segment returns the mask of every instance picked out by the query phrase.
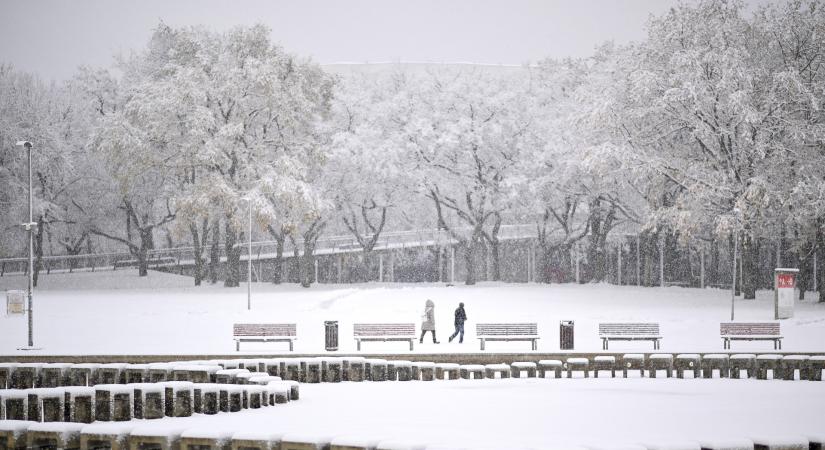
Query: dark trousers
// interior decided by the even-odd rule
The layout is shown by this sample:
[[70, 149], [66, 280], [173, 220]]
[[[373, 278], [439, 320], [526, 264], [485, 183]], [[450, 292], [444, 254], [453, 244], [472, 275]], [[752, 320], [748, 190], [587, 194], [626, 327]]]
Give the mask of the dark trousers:
[[455, 332], [450, 336], [450, 340], [454, 339], [457, 335], [460, 335], [459, 339], [459, 343], [463, 343], [464, 329], [464, 324], [463, 322], [461, 323], [456, 323], [455, 326]]
[[420, 343], [423, 343], [423, 341], [425, 334], [427, 331], [431, 331], [433, 339], [433, 343], [437, 343], [435, 330], [422, 330], [420, 339]]

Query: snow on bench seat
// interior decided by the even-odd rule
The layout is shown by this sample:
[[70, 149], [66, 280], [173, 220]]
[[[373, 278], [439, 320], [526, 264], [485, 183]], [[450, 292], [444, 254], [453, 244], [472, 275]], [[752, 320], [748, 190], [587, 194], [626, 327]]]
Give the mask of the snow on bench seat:
[[289, 342], [289, 351], [293, 351], [294, 342], [297, 338], [297, 328], [295, 323], [239, 323], [233, 324], [233, 338], [236, 344], [236, 351], [239, 351], [240, 342]]
[[780, 333], [780, 322], [722, 322], [720, 325], [720, 336], [723, 341], [723, 349], [730, 349], [731, 340], [771, 340], [774, 344], [774, 350], [781, 350], [782, 340], [783, 338]]
[[480, 350], [485, 350], [485, 345], [486, 341], [530, 341], [532, 350], [537, 350], [537, 341], [539, 338], [537, 330], [537, 323], [480, 323], [476, 325], [476, 333], [477, 337], [480, 341]]
[[409, 341], [410, 352], [413, 350], [414, 340], [417, 338], [414, 323], [355, 323], [353, 326], [353, 336], [357, 344], [357, 350], [361, 351], [361, 341]]
[[626, 340], [630, 341], [641, 340], [649, 340], [653, 342], [654, 350], [659, 350], [661, 337], [658, 323], [599, 323], [599, 336], [602, 340], [603, 350], [608, 350], [609, 340]]

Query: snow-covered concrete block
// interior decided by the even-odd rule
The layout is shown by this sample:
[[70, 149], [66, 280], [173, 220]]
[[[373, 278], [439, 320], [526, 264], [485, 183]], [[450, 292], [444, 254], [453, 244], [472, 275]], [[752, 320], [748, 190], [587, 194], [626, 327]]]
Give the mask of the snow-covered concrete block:
[[510, 366], [511, 370], [511, 374], [510, 374], [512, 378], [521, 378], [522, 373], [526, 373], [525, 374], [527, 378], [535, 378], [537, 373], [537, 364], [534, 362], [513, 362]]
[[30, 389], [37, 386], [40, 370], [43, 365], [42, 363], [25, 363], [21, 364], [18, 364], [13, 373], [11, 387], [13, 389]]
[[131, 432], [134, 428], [135, 424], [130, 422], [124, 423], [108, 422], [110, 423], [97, 423], [84, 426], [81, 430], [80, 437], [80, 450], [95, 449], [124, 450], [129, 450], [129, 444], [128, 440]]
[[221, 384], [221, 387], [219, 391], [219, 410], [223, 412], [235, 412], [240, 411], [243, 407], [244, 390], [242, 386], [231, 384]]
[[127, 421], [133, 419], [134, 405], [134, 389], [131, 385], [109, 384], [99, 384], [94, 387], [95, 391], [95, 418], [99, 421]]
[[231, 446], [231, 440], [233, 432], [208, 428], [192, 428], [181, 433], [179, 444], [181, 450], [230, 450]]
[[809, 380], [814, 381], [823, 381], [823, 371], [825, 371], [825, 356], [812, 356], [809, 360]]
[[591, 365], [591, 369], [595, 378], [598, 378], [599, 375], [599, 371], [610, 371], [611, 375], [611, 378], [615, 378], [616, 364], [616, 358], [613, 356], [602, 355], [600, 356], [595, 356]]
[[435, 378], [435, 368], [436, 364], [432, 362], [416, 362], [415, 365], [420, 371], [420, 380], [425, 381], [433, 381]]
[[284, 369], [283, 373], [287, 376], [284, 376], [282, 373], [281, 377], [286, 380], [300, 381], [302, 378], [302, 373], [301, 368], [302, 360], [295, 358], [291, 358], [284, 361]]
[[133, 388], [133, 416], [137, 419], [159, 419], [165, 417], [165, 387], [160, 383], [134, 383], [127, 385]]
[[305, 379], [307, 383], [320, 383], [322, 380], [322, 363], [319, 359], [314, 359], [306, 362], [306, 372]]
[[368, 380], [372, 381], [377, 382], [387, 381], [388, 364], [386, 360], [372, 359], [366, 362], [369, 366], [369, 373]]
[[703, 376], [705, 378], [713, 378], [713, 372], [718, 370], [719, 378], [728, 378], [730, 369], [729, 366], [729, 355], [725, 354], [704, 354], [701, 361]]
[[644, 354], [624, 354], [622, 357], [622, 363], [621, 361], [623, 376], [625, 378], [627, 378], [629, 370], [639, 370], [641, 378], [644, 376], [644, 371], [646, 367], [646, 359]]
[[224, 369], [227, 370], [232, 369], [236, 369], [240, 368], [240, 360], [238, 359], [227, 359], [225, 360], [218, 360], [217, 363], [219, 365]]
[[100, 364], [94, 363], [85, 363], [83, 364], [75, 364], [70, 367], [68, 372], [68, 385], [75, 386], [92, 386], [97, 383], [97, 374]]
[[396, 360], [386, 360], [386, 381], [397, 381], [397, 375]]
[[124, 383], [141, 383], [148, 382], [149, 378], [149, 364], [128, 364], [122, 368], [122, 373], [121, 378]]
[[749, 438], [753, 441], [755, 450], [809, 450], [809, 442], [807, 438], [803, 436], [783, 435], [778, 435], [776, 436], [756, 436]]
[[248, 385], [244, 387], [247, 398], [247, 408], [252, 409], [258, 409], [267, 404], [268, 402], [265, 398], [265, 387], [257, 385]]
[[451, 363], [437, 363], [435, 367], [435, 375], [436, 379], [445, 380], [445, 373], [447, 378], [451, 380], [456, 380], [460, 378], [460, 368], [459, 364]]
[[253, 374], [254, 375], [248, 378], [248, 384], [265, 386], [273, 381], [279, 381], [283, 380], [280, 377], [267, 375]]
[[754, 445], [751, 440], [744, 438], [738, 439], [727, 439], [705, 440], [700, 442], [702, 450], [754, 450]]
[[475, 380], [480, 379], [484, 379], [485, 375], [485, 366], [476, 364], [471, 364], [467, 365], [460, 365], [459, 370], [460, 378], [468, 380], [473, 379]]
[[358, 382], [364, 381], [366, 378], [366, 362], [363, 358], [362, 360], [355, 360], [345, 361], [345, 363], [349, 365], [348, 369], [344, 372], [347, 381]]
[[766, 380], [768, 375], [769, 370], [771, 373], [772, 379], [782, 379], [781, 366], [782, 355], [776, 354], [761, 354], [756, 356], [756, 365], [757, 379]]
[[486, 378], [492, 379], [499, 378], [509, 378], [511, 374], [511, 367], [506, 364], [489, 364], [484, 366], [484, 373]]
[[808, 355], [787, 355], [782, 358], [780, 364], [781, 370], [784, 380], [795, 380], [797, 373], [800, 380], [808, 380], [808, 361], [811, 357]]
[[245, 369], [223, 369], [215, 372], [215, 382], [221, 384], [237, 384], [237, 376], [242, 373], [249, 374], [250, 372]]
[[540, 360], [537, 364], [537, 376], [540, 378], [545, 378], [548, 372], [552, 372], [555, 378], [561, 378], [562, 374], [563, 366], [563, 362], [560, 360]]
[[49, 388], [58, 387], [68, 384], [68, 374], [69, 370], [73, 365], [69, 363], [50, 363], [42, 365], [40, 371], [38, 387]]
[[199, 383], [193, 386], [193, 413], [216, 414], [219, 410], [220, 389], [221, 385], [213, 383]]
[[156, 383], [168, 381], [172, 381], [172, 374], [173, 368], [178, 364], [170, 363], [153, 363], [148, 365], [148, 376], [147, 381], [151, 383]]
[[650, 378], [656, 378], [658, 371], [663, 370], [665, 371], [666, 377], [671, 378], [673, 369], [673, 354], [651, 354], [647, 360], [647, 368]]
[[590, 361], [586, 358], [573, 357], [575, 358], [568, 358], [565, 362], [566, 368], [567, 378], [571, 378], [573, 372], [578, 371], [582, 371], [584, 375], [584, 379], [589, 377], [589, 369]]
[[28, 420], [40, 422], [60, 422], [65, 421], [65, 393], [63, 388], [36, 388], [28, 390]]
[[332, 439], [330, 436], [306, 434], [287, 434], [282, 437], [280, 445], [280, 450], [327, 450]]
[[756, 361], [756, 354], [734, 354], [729, 356], [729, 366], [730, 378], [737, 379], [741, 378], [741, 371], [746, 370], [746, 378], [751, 378], [755, 377]]
[[269, 405], [282, 404], [286, 403], [289, 401], [291, 393], [291, 386], [284, 382], [273, 382], [265, 387]]
[[347, 357], [342, 357], [342, 371], [343, 381], [354, 381], [349, 379], [350, 366], [352, 362], [361, 362], [363, 368], [363, 363], [366, 358], [359, 356], [349, 356]]
[[261, 365], [265, 362], [261, 359], [242, 359], [238, 361], [238, 368], [245, 369], [251, 372], [262, 372], [266, 369]]
[[334, 360], [325, 362], [325, 369], [322, 368], [324, 382], [333, 383], [337, 383], [343, 381], [343, 361], [339, 359]]
[[100, 364], [97, 370], [96, 384], [118, 384], [123, 382], [121, 376], [122, 370], [128, 365], [124, 363], [108, 363], [104, 364]]
[[180, 435], [187, 429], [183, 425], [176, 423], [168, 423], [158, 422], [158, 423], [136, 426], [130, 434], [129, 443], [131, 450], [153, 449], [166, 450], [179, 450]]
[[263, 360], [264, 368], [264, 372], [271, 376], [280, 376], [280, 358], [272, 358]]
[[417, 442], [413, 442], [401, 440], [381, 440], [376, 447], [376, 450], [424, 450], [426, 447], [426, 445]]
[[290, 387], [290, 401], [300, 400], [300, 384], [293, 380], [286, 380], [282, 382]]
[[402, 360], [394, 360], [393, 363], [395, 368], [396, 380], [399, 381], [410, 381], [413, 377], [412, 369], [413, 365], [412, 361]]
[[165, 415], [168, 417], [188, 417], [192, 415], [193, 411], [193, 405], [194, 383], [187, 381], [167, 381], [160, 384], [164, 387], [165, 391], [164, 397], [165, 401]]
[[6, 389], [11, 388], [11, 382], [14, 371], [19, 364], [17, 363], [0, 363], [0, 389]]
[[3, 405], [2, 410], [4, 418], [8, 420], [16, 420], [23, 421], [28, 420], [28, 414], [29, 410], [28, 405], [28, 389], [8, 389], [6, 390], [0, 391], [0, 401]]
[[280, 446], [281, 434], [277, 433], [272, 433], [257, 431], [240, 431], [233, 434], [231, 439], [230, 446], [231, 450], [278, 450]]
[[47, 423], [36, 423], [31, 425], [27, 431], [27, 448], [32, 450], [47, 449], [67, 450], [80, 448], [80, 433], [85, 424], [61, 422], [51, 422]]
[[375, 438], [356, 436], [343, 436], [332, 439], [329, 449], [332, 450], [374, 450], [378, 444], [380, 440]]
[[685, 371], [692, 372], [693, 378], [699, 378], [701, 375], [701, 354], [677, 354], [674, 360], [673, 366], [676, 373], [676, 377], [683, 380]]
[[78, 423], [92, 423], [95, 419], [95, 404], [96, 396], [94, 387], [82, 386], [64, 387], [64, 400], [69, 416], [68, 421]]
[[3, 448], [7, 450], [22, 450], [26, 449], [27, 441], [27, 429], [36, 422], [17, 420], [0, 420], [0, 448]]

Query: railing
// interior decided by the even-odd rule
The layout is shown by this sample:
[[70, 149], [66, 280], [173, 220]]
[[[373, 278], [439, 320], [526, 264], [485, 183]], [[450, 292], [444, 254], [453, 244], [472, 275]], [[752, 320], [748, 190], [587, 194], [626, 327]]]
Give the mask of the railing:
[[[43, 256], [41, 271], [47, 273], [68, 273], [80, 271], [115, 270], [136, 258], [130, 252], [92, 254]], [[435, 229], [384, 232], [378, 238], [374, 250], [456, 245], [457, 241], [448, 231]], [[150, 250], [147, 255], [151, 267], [160, 266], [193, 265], [195, 258], [195, 248], [190, 246]], [[361, 252], [362, 248], [355, 237], [350, 235], [319, 237], [314, 252], [319, 255]], [[497, 238], [503, 241], [536, 238], [536, 229], [534, 225], [502, 225]], [[26, 273], [28, 266], [28, 257], [0, 258], [0, 275]], [[252, 260], [273, 259], [277, 252], [277, 242], [273, 240], [257, 241], [252, 243]], [[289, 258], [295, 255], [295, 248], [288, 238], [284, 243], [283, 256]], [[468, 238], [473, 229], [466, 227], [457, 229], [456, 233], [460, 236]], [[239, 242], [235, 245], [242, 248], [241, 259], [247, 261], [247, 242]], [[221, 244], [219, 248], [221, 262], [226, 260], [225, 245]], [[303, 254], [303, 240], [295, 240], [299, 256]], [[211, 248], [208, 244], [203, 251], [203, 257], [208, 260]]]

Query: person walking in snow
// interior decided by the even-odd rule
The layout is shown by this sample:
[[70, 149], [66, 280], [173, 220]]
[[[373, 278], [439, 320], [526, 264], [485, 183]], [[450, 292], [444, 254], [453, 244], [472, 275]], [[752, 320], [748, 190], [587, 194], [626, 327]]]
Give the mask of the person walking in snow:
[[423, 343], [423, 339], [425, 335], [426, 331], [432, 331], [433, 343], [438, 344], [440, 343], [436, 340], [435, 326], [434, 313], [434, 303], [428, 299], [425, 304], [424, 314], [422, 315], [421, 334], [420, 338], [419, 343]]
[[466, 313], [464, 309], [464, 303], [460, 301], [459, 307], [455, 311], [455, 321], [454, 319], [455, 330], [454, 334], [449, 337], [450, 342], [459, 334], [459, 343], [463, 343], [464, 329], [464, 323], [467, 319]]

